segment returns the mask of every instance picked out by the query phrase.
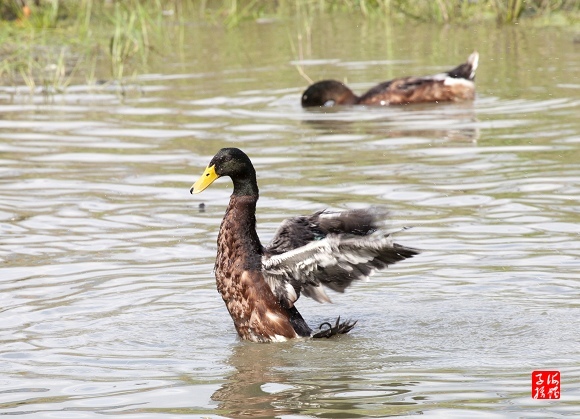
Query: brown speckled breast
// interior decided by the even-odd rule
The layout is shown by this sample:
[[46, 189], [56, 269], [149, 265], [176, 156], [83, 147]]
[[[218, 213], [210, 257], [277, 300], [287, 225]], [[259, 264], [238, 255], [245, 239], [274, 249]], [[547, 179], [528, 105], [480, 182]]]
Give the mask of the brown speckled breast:
[[215, 274], [217, 287], [234, 322], [237, 331], [242, 339], [258, 342], [280, 341], [298, 337], [290, 322], [286, 310], [282, 308], [264, 279], [261, 272], [261, 258], [262, 248], [255, 229], [255, 210], [257, 197], [232, 195], [229, 205], [221, 225], [217, 243], [218, 249], [215, 267]]

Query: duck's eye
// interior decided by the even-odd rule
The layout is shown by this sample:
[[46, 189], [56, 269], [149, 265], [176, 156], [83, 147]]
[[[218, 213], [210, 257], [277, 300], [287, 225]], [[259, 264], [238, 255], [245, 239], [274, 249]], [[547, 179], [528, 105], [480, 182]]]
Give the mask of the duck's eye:
[[206, 175], [206, 177], [210, 175], [208, 172]]

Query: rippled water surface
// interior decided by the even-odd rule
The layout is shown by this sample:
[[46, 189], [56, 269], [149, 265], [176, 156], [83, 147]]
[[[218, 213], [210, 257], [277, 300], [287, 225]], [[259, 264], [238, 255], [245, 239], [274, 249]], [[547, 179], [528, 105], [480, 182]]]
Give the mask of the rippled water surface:
[[[0, 414], [45, 418], [90, 418], [104, 415], [134, 418], [189, 417], [374, 417], [416, 415], [445, 418], [486, 417], [571, 417], [578, 414], [580, 401], [580, 47], [566, 29], [394, 27], [338, 19], [312, 24], [306, 37], [296, 22], [249, 23], [228, 31], [196, 25], [186, 28], [183, 44], [172, 46], [149, 71], [122, 89], [73, 85], [63, 95], [30, 97], [18, 88], [0, 87]], [[399, 243], [423, 249], [423, 253], [350, 288], [345, 294], [332, 294], [332, 306], [301, 299], [297, 305], [312, 327], [339, 315], [359, 320], [353, 332], [338, 339], [261, 345], [240, 342], [215, 286], [212, 272], [218, 228], [231, 191], [229, 180], [220, 180], [202, 194], [192, 197], [187, 190], [219, 148], [230, 145], [244, 149], [256, 165], [261, 194], [258, 213], [259, 234], [266, 243], [284, 218], [325, 208], [341, 209], [382, 203], [391, 209], [392, 228], [413, 227], [396, 235]], [[436, 73], [461, 63], [474, 48], [482, 55], [475, 103], [423, 105], [380, 109], [348, 108], [324, 112], [301, 110], [298, 99], [307, 82], [299, 76], [296, 65], [313, 79], [336, 78], [347, 81], [358, 92], [393, 76]], [[533, 370], [560, 370], [562, 377], [562, 398], [551, 402], [531, 399], [531, 376]]]

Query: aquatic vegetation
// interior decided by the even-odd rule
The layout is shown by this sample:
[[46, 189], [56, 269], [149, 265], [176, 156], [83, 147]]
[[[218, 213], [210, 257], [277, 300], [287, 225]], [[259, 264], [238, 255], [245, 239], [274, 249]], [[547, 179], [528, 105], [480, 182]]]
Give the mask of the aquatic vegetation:
[[570, 24], [578, 23], [580, 4], [577, 0], [419, 0], [326, 0], [286, 1], [282, 0], [275, 2], [248, 0], [230, 0], [221, 2], [222, 6], [212, 10], [205, 1], [201, 2], [201, 10], [207, 13], [216, 13], [225, 15], [225, 21], [229, 24], [270, 14], [287, 15], [300, 9], [310, 13], [324, 13], [339, 12], [358, 13], [370, 17], [391, 19], [401, 21], [434, 22], [439, 23], [462, 23], [494, 19], [501, 23], [513, 23], [522, 18], [544, 17], [554, 13], [565, 13]]
[[580, 15], [580, 3], [576, 0], [311, 0], [280, 0], [276, 2], [265, 0], [226, 0], [210, 2], [206, 0], [122, 0], [0, 0], [0, 20], [5, 21], [0, 28], [0, 84], [28, 85], [31, 90], [60, 91], [73, 81], [92, 83], [98, 81], [123, 83], [132, 76], [146, 71], [152, 53], [164, 55], [168, 44], [174, 51], [185, 45], [185, 28], [193, 24], [202, 24], [212, 28], [231, 29], [248, 21], [266, 21], [291, 18], [296, 19], [300, 27], [297, 46], [289, 39], [298, 57], [302, 56], [300, 37], [308, 38], [314, 18], [334, 14], [358, 15], [362, 19], [384, 20], [395, 23], [424, 22], [443, 24], [458, 24], [491, 21], [507, 24], [515, 22], [537, 22], [544, 24], [578, 25]]
[[25, 84], [34, 92], [38, 86], [46, 92], [63, 90], [76, 76], [94, 82], [95, 67], [108, 62], [109, 74], [101, 72], [101, 77], [111, 80], [120, 81], [127, 76], [128, 68], [136, 68], [146, 64], [153, 38], [162, 31], [159, 20], [164, 16], [159, 12], [161, 5], [152, 8], [139, 1], [109, 2], [89, 0], [75, 1], [56, 0], [51, 2], [35, 1], [26, 14], [17, 7], [18, 2], [0, 2], [1, 17], [12, 20], [0, 30], [0, 59], [0, 81], [5, 84]]

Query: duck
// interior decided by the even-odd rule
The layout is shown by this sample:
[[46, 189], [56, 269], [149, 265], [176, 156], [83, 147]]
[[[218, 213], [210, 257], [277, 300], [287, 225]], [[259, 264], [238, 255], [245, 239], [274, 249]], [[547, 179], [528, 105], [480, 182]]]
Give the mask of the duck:
[[323, 80], [310, 85], [304, 92], [301, 99], [302, 108], [317, 107], [329, 107], [339, 105], [363, 105], [374, 106], [403, 105], [415, 103], [440, 102], [473, 100], [475, 96], [475, 75], [479, 60], [479, 55], [476, 50], [468, 57], [467, 61], [449, 71], [431, 76], [398, 78], [381, 83], [369, 90], [361, 96], [356, 95], [344, 84], [335, 80]]
[[302, 294], [322, 303], [332, 302], [324, 288], [342, 292], [355, 281], [365, 280], [376, 271], [418, 254], [419, 250], [394, 243], [390, 235], [380, 229], [388, 213], [384, 208], [376, 207], [338, 211], [321, 210], [309, 215], [292, 217], [284, 220], [267, 246], [262, 246], [256, 230], [256, 209], [259, 193], [255, 168], [247, 154], [237, 148], [221, 148], [211, 160], [201, 176], [190, 189], [191, 194], [201, 193], [220, 177], [229, 177], [233, 183], [233, 191], [217, 235], [217, 254], [214, 269], [217, 288], [233, 321], [240, 339], [255, 342], [276, 342], [305, 338], [328, 338], [348, 333], [355, 325], [357, 321], [338, 319], [334, 322], [326, 322], [320, 325], [317, 331], [310, 328], [294, 305]]

